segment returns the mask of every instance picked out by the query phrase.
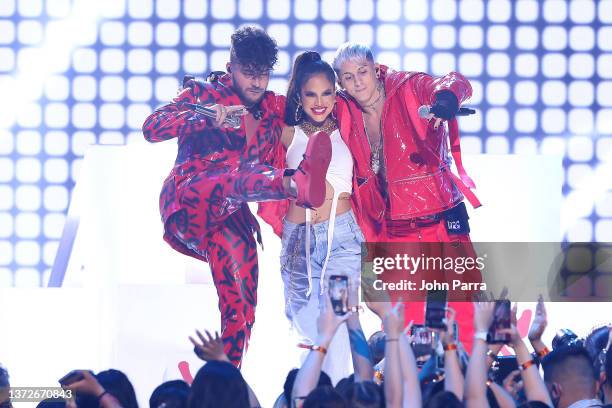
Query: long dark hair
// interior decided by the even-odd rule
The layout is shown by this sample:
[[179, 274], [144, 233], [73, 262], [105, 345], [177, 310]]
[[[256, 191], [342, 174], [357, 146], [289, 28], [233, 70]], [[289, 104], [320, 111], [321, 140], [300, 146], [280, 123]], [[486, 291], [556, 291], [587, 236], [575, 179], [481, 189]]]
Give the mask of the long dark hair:
[[228, 408], [250, 408], [247, 385], [239, 370], [230, 363], [218, 361], [210, 361], [203, 366], [197, 373], [191, 386], [191, 393], [188, 400], [188, 408], [215, 408], [219, 407]]
[[296, 113], [299, 104], [301, 88], [313, 75], [324, 74], [335, 88], [336, 78], [335, 73], [330, 64], [322, 60], [319, 53], [314, 51], [306, 51], [298, 55], [294, 63], [291, 77], [288, 86], [285, 110], [285, 120], [286, 124], [291, 126], [298, 125], [304, 118], [303, 108], [298, 109], [302, 111], [300, 117], [296, 121]]

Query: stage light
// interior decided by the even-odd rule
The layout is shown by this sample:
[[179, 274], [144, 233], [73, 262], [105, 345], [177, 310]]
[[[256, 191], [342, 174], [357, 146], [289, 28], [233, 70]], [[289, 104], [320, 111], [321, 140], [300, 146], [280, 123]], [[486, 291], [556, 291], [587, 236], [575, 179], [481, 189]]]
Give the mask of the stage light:
[[136, 48], [138, 49], [133, 49], [128, 52], [128, 58], [127, 65], [128, 69], [131, 73], [142, 74], [149, 74], [152, 70], [153, 63], [151, 51], [147, 49]]
[[396, 66], [400, 66], [401, 62], [399, 55], [396, 52], [392, 51], [383, 51], [378, 53], [378, 60], [381, 64], [386, 65], [392, 67]]
[[461, 140], [461, 144], [462, 152], [469, 154], [480, 154], [482, 151], [482, 141], [479, 137], [467, 135], [462, 135]]
[[507, 77], [510, 73], [510, 58], [506, 53], [496, 52], [488, 54], [486, 65], [487, 72], [491, 77], [498, 78], [503, 78]]
[[296, 47], [301, 48], [309, 48], [313, 47], [317, 44], [318, 38], [318, 30], [317, 25], [305, 23], [295, 25], [293, 32], [293, 42]]
[[523, 155], [533, 155], [537, 154], [538, 147], [537, 146], [537, 140], [533, 137], [517, 137], [514, 142], [513, 151], [514, 154]]
[[[99, 134], [98, 144], [109, 145], [121, 145], [125, 144], [125, 138], [123, 133], [116, 131], [106, 131]], [[104, 127], [109, 128], [108, 125]]]
[[290, 15], [290, 11], [291, 3], [285, 0], [267, 0], [266, 5], [267, 16], [271, 19], [276, 20], [286, 20]]
[[156, 27], [155, 33], [156, 43], [163, 47], [174, 47], [178, 45], [180, 40], [180, 32], [179, 25], [175, 23], [171, 22], [160, 22]]
[[504, 133], [508, 131], [509, 125], [509, 118], [508, 111], [504, 108], [489, 108], [486, 113], [486, 123], [488, 131], [494, 133]]
[[20, 183], [37, 183], [41, 178], [42, 171], [41, 164], [39, 160], [34, 158], [21, 158], [17, 160], [15, 167], [15, 176], [16, 180]]
[[12, 263], [13, 257], [13, 247], [11, 243], [11, 242], [4, 240], [0, 240], [0, 265], [9, 265]]
[[404, 0], [404, 15], [406, 20], [410, 22], [422, 22], [426, 20], [429, 14], [429, 0]]
[[452, 49], [456, 44], [456, 32], [454, 27], [449, 25], [439, 25], [434, 27], [432, 31], [432, 44], [435, 48], [442, 49]]
[[510, 87], [506, 81], [498, 80], [493, 80], [488, 82], [486, 88], [486, 98], [488, 103], [492, 105], [506, 105], [510, 98]]
[[570, 133], [574, 134], [587, 133], [593, 133], [593, 125], [595, 121], [593, 115], [592, 109], [580, 108], [570, 110], [569, 114], [567, 118], [567, 122]]
[[567, 4], [566, 0], [545, 0], [543, 6], [543, 16], [546, 21], [550, 23], [560, 23], [567, 19]]
[[509, 148], [508, 139], [503, 136], [489, 136], [486, 141], [486, 153], [491, 154], [509, 154]]
[[354, 24], [349, 27], [348, 34], [348, 41], [361, 43], [370, 46], [374, 43], [374, 32], [371, 26], [366, 24]]
[[16, 216], [15, 221], [15, 233], [18, 238], [25, 239], [32, 239], [36, 238], [40, 235], [41, 229], [40, 215], [30, 212], [22, 212]]
[[14, 175], [14, 164], [12, 159], [8, 158], [0, 158], [0, 182], [9, 182], [13, 179]]
[[183, 13], [186, 18], [191, 19], [200, 20], [204, 18], [207, 14], [207, 10], [208, 2], [199, 0], [183, 0]]
[[396, 21], [400, 18], [401, 14], [401, 2], [398, 0], [379, 0], [377, 3], [377, 16], [380, 21], [389, 22]]
[[[325, 48], [332, 48], [335, 52], [335, 49], [346, 41], [346, 32], [345, 27], [341, 24], [325, 24], [321, 27], [320, 34], [320, 44]], [[399, 28], [397, 32], [398, 36], [398, 45], [400, 40]]]
[[213, 18], [221, 20], [225, 20], [233, 18], [236, 14], [236, 4], [235, 0], [211, 0], [210, 8]]
[[596, 202], [596, 210], [597, 214], [601, 217], [612, 217], [612, 192], [606, 192], [601, 198], [601, 199]]
[[[40, 286], [41, 277], [39, 272], [34, 268], [19, 268], [16, 272], [14, 277], [14, 281], [15, 287], [20, 288], [32, 288]], [[26, 252], [27, 253], [23, 253], [23, 256], [26, 256], [30, 255]], [[35, 266], [30, 263], [29, 265]], [[14, 250], [17, 251], [17, 248]], [[17, 255], [16, 260], [17, 262]]]
[[14, 137], [13, 133], [9, 132], [8, 130], [0, 129], [0, 154], [4, 155], [8, 155], [13, 152], [15, 143], [14, 142], [15, 137]]
[[96, 52], [92, 49], [88, 48], [79, 48], [74, 51], [72, 55], [72, 66], [76, 73], [90, 73], [96, 70], [97, 66], [97, 56]]
[[[27, 184], [24, 184], [17, 187], [15, 194], [15, 204], [17, 208], [22, 211], [36, 211], [40, 208], [41, 204], [41, 192], [39, 187]], [[11, 198], [12, 200], [12, 193]]]
[[100, 55], [100, 69], [106, 73], [121, 73], [125, 68], [125, 54], [123, 50], [114, 48], [103, 49]]
[[[459, 121], [459, 127], [461, 132], [470, 133], [475, 133], [481, 131], [482, 127], [482, 121], [483, 117], [481, 113], [477, 115], [474, 115], [463, 118]], [[463, 143], [463, 136], [462, 138], [462, 145]]]
[[531, 133], [536, 131], [538, 123], [538, 118], [536, 113], [534, 109], [522, 108], [524, 109], [516, 109], [514, 116], [514, 124], [513, 126], [516, 131], [522, 133]]
[[20, 0], [17, 2], [18, 6], [18, 10], [19, 14], [23, 17], [30, 17], [32, 18], [41, 16], [42, 10], [42, 0]]
[[507, 26], [498, 25], [490, 26], [487, 32], [487, 43], [488, 47], [494, 50], [503, 50], [507, 49], [510, 45], [511, 40], [511, 36], [510, 31]]
[[428, 71], [428, 58], [424, 53], [420, 52], [408, 52], [404, 54], [403, 63], [403, 69], [411, 71], [424, 72]]
[[45, 112], [45, 122], [47, 127], [54, 128], [65, 128], [68, 124], [69, 113], [67, 105], [60, 103], [50, 103], [46, 105]]
[[544, 104], [548, 106], [562, 106], [566, 102], [567, 98], [567, 89], [566, 85], [563, 81], [555, 80], [551, 80], [543, 82], [541, 90], [541, 99]]
[[72, 153], [76, 156], [82, 156], [89, 145], [96, 143], [96, 138], [94, 133], [90, 131], [77, 131], [72, 134], [71, 143], [71, 149]]
[[[113, 103], [103, 103], [99, 108], [98, 114], [99, 116], [99, 123], [102, 128], [107, 129], [119, 129], [124, 126], [125, 120], [125, 112], [123, 107], [121, 104]], [[124, 141], [122, 139], [122, 144]]]
[[580, 219], [576, 219], [571, 227], [570, 226], [567, 232], [567, 237], [570, 242], [588, 242], [592, 239], [593, 233], [593, 227], [591, 222], [587, 219], [582, 218]]
[[149, 104], [130, 104], [127, 109], [127, 124], [130, 129], [137, 129], [140, 136], [140, 140], [144, 142], [144, 138], [142, 136], [142, 125], [147, 117], [151, 114], [152, 108]]
[[583, 161], [590, 161], [593, 156], [593, 143], [590, 137], [582, 136], [574, 136], [569, 138], [568, 143], [568, 158], [574, 162]]
[[[155, 97], [161, 104], [161, 102], [165, 103], [176, 95], [177, 90], [179, 86], [179, 78], [172, 76], [166, 76], [160, 77], [155, 81]], [[218, 68], [224, 67], [223, 65]], [[228, 61], [229, 59], [225, 60]]]
[[[13, 217], [10, 213], [6, 212], [0, 212], [0, 238], [9, 238], [14, 232]], [[1, 260], [0, 264], [2, 264]]]
[[570, 47], [576, 51], [591, 51], [595, 44], [595, 35], [594, 31], [591, 27], [585, 26], [575, 26], [570, 29], [569, 34], [569, 43]]
[[39, 45], [43, 38], [43, 30], [42, 26], [40, 22], [35, 20], [25, 20], [19, 23], [17, 33], [18, 40], [21, 44], [30, 45]]
[[612, 81], [602, 81], [597, 84], [597, 103], [603, 107], [608, 107], [612, 106]]
[[210, 36], [212, 44], [216, 47], [224, 48], [231, 46], [231, 36], [235, 29], [234, 25], [230, 23], [217, 23], [212, 26]]
[[33, 155], [37, 155], [41, 152], [42, 146], [42, 139], [40, 134], [38, 130], [29, 130], [25, 131], [21, 131], [17, 134], [16, 145], [17, 154], [29, 156]]
[[567, 46], [567, 31], [561, 26], [549, 26], [544, 29], [542, 36], [542, 44], [545, 49], [551, 51], [559, 51], [564, 50]]
[[238, 14], [242, 19], [249, 20], [256, 20], [262, 17], [263, 11], [263, 5], [261, 0], [240, 0], [238, 7]]
[[606, 136], [600, 136], [597, 141], [597, 145], [596, 150], [597, 159], [602, 162], [608, 161], [612, 161], [612, 137]]
[[483, 71], [483, 62], [482, 55], [478, 53], [466, 52], [468, 53], [462, 53], [459, 57], [458, 68], [461, 73], [466, 76], [471, 78], [480, 76]]
[[50, 76], [44, 85], [45, 86], [44, 91], [46, 98], [52, 101], [64, 101], [68, 98], [70, 90], [69, 82], [67, 77], [63, 75], [54, 75]]
[[546, 77], [551, 78], [560, 78], [566, 75], [567, 71], [567, 61], [566, 57], [562, 54], [558, 53], [547, 53], [542, 59], [541, 67], [542, 72]]
[[46, 181], [50, 183], [64, 183], [68, 181], [68, 168], [67, 161], [63, 159], [59, 159], [55, 158], [46, 160], [44, 164], [44, 169], [43, 173]]
[[418, 49], [422, 49], [426, 47], [428, 42], [428, 31], [426, 26], [418, 24], [412, 24], [405, 27], [404, 32], [404, 43], [405, 47], [409, 48]]
[[517, 76], [525, 78], [530, 78], [534, 77], [538, 74], [538, 70], [539, 62], [538, 58], [535, 54], [527, 53], [521, 53], [516, 56], [514, 60], [514, 71]]
[[512, 12], [512, 4], [507, 0], [491, 0], [487, 2], [487, 16], [490, 21], [496, 23], [506, 23], [510, 19]]
[[396, 49], [400, 46], [401, 40], [401, 36], [400, 27], [396, 25], [390, 24], [382, 24], [377, 27], [376, 34], [377, 41], [376, 42], [378, 46], [383, 49]]
[[580, 53], [571, 55], [568, 62], [570, 75], [575, 78], [590, 79], [594, 75], [595, 69], [595, 61], [593, 56], [587, 53]]
[[[162, 19], [175, 19], [179, 16], [180, 12], [180, 6], [181, 2], [179, 2], [172, 0], [156, 0], [155, 4], [155, 8], [157, 16]], [[231, 1], [225, 1], [229, 4], [234, 2]]]
[[131, 46], [140, 46], [144, 47], [148, 46], [152, 43], [153, 39], [153, 29], [152, 24], [147, 22], [141, 21], [137, 21], [129, 24], [128, 29], [128, 40]]
[[482, 103], [484, 91], [483, 93], [483, 86], [481, 81], [474, 79], [475, 80], [470, 80], [472, 87], [473, 93], [472, 91], [472, 96], [469, 103], [472, 105], [477, 106]]
[[179, 69], [180, 65], [179, 55], [178, 52], [172, 49], [162, 49], [156, 53], [155, 59], [155, 63], [156, 71], [162, 74], [176, 74]]
[[525, 50], [534, 50], [538, 46], [539, 34], [535, 27], [531, 26], [519, 26], [515, 31], [515, 44], [517, 48]]
[[431, 57], [430, 68], [433, 75], [444, 75], [449, 72], [456, 70], [456, 63], [454, 54], [447, 52], [437, 52]]
[[80, 129], [90, 129], [94, 127], [96, 123], [97, 117], [97, 110], [95, 105], [91, 103], [77, 103], [72, 106], [72, 123], [75, 128]]
[[17, 125], [23, 128], [35, 128], [39, 127], [42, 121], [42, 117], [41, 106], [37, 103], [34, 102], [30, 103], [24, 104], [18, 113], [16, 119]]
[[119, 76], [106, 76], [101, 79], [99, 84], [100, 88], [100, 96], [104, 101], [113, 102], [117, 102], [122, 100], [125, 96], [125, 82], [123, 78]]
[[546, 134], [554, 134], [563, 132], [565, 130], [566, 118], [565, 113], [563, 109], [555, 108], [547, 108], [542, 111], [540, 120], [542, 129]]
[[301, 0], [298, 2], [294, 2], [294, 15], [296, 19], [300, 20], [304, 20], [308, 21], [313, 20], [317, 17], [319, 13], [318, 6], [318, 1], [314, 0]]
[[523, 0], [515, 3], [515, 15], [518, 21], [523, 22], [533, 22], [537, 20], [539, 13], [539, 6], [537, 0]]
[[126, 28], [124, 24], [120, 22], [116, 21], [108, 21], [100, 24], [100, 31], [99, 36], [102, 43], [106, 46], [118, 46], [122, 45], [125, 41], [126, 37]]
[[182, 64], [184, 72], [198, 74], [195, 76], [201, 76], [205, 73], [207, 68], [207, 64], [206, 53], [202, 51], [196, 50], [188, 50], [183, 55], [183, 60]]
[[457, 9], [457, 2], [453, 0], [434, 0], [431, 9], [431, 15], [436, 21], [443, 22], [450, 22], [456, 19]]
[[63, 186], [50, 185], [44, 189], [44, 204], [45, 208], [49, 211], [66, 211], [68, 204], [68, 199], [69, 195], [67, 189]]
[[568, 93], [568, 99], [570, 103], [574, 106], [584, 107], [592, 105], [594, 101], [595, 90], [593, 84], [589, 81], [580, 80], [578, 81], [572, 81], [569, 86]]
[[468, 22], [472, 23], [479, 22], [483, 19], [484, 15], [484, 2], [481, 0], [462, 0], [459, 5], [459, 13], [460, 17], [464, 22]]
[[598, 14], [599, 20], [603, 23], [612, 23], [612, 0], [600, 0], [598, 3]]
[[137, 19], [143, 19], [150, 18], [153, 13], [153, 0], [128, 0], [128, 13], [130, 17]]
[[65, 18], [69, 16], [71, 8], [71, 0], [45, 0], [46, 9], [46, 13], [49, 17], [54, 18]]
[[183, 27], [183, 42], [186, 46], [193, 47], [201, 47], [205, 45], [207, 41], [207, 31], [205, 25], [201, 23], [196, 22], [192, 22], [187, 24]]
[[483, 45], [483, 32], [482, 28], [476, 25], [463, 25], [459, 30], [459, 44], [461, 48], [468, 49], [480, 49]]
[[595, 232], [595, 240], [598, 242], [612, 242], [612, 220], [603, 219], [598, 221], [596, 225]]
[[[101, 2], [100, 13], [101, 17], [107, 19], [111, 19], [115, 18], [118, 19], [122, 18], [125, 14], [126, 8], [125, 0], [114, 0], [112, 1], [107, 1]], [[84, 1], [89, 1], [87, 0], [81, 0]]]

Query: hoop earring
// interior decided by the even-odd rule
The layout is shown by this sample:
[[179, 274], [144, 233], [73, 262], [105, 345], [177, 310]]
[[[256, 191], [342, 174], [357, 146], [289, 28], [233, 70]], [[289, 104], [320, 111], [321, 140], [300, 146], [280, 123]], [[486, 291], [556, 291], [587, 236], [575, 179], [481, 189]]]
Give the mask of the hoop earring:
[[299, 100], [297, 105], [294, 117], [296, 123], [299, 123], [301, 120], [303, 116], [303, 112], [301, 103]]

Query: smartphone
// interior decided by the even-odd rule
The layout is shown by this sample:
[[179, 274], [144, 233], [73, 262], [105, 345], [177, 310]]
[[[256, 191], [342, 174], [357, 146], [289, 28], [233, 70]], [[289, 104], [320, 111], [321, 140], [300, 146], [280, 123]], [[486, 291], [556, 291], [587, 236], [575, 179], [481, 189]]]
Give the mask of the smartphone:
[[334, 312], [337, 315], [345, 315], [348, 311], [348, 277], [341, 275], [331, 275], [329, 279], [329, 294]]
[[413, 325], [411, 329], [411, 335], [413, 338], [412, 346], [415, 357], [419, 357], [423, 356], [430, 355], [433, 350], [433, 340], [432, 331], [424, 325]]
[[425, 315], [425, 326], [430, 328], [441, 329], [446, 329], [445, 318], [446, 318], [447, 300], [447, 291], [441, 290], [437, 291], [428, 291], [427, 293]]
[[510, 333], [500, 333], [501, 330], [510, 329], [511, 325], [511, 305], [509, 300], [496, 300], [493, 315], [493, 321], [489, 329], [487, 337], [487, 342], [491, 344], [506, 344], [510, 342]]
[[85, 378], [84, 377], [81, 371], [82, 370], [73, 370], [58, 380], [59, 384], [63, 386], [72, 384], [73, 383], [81, 380]]
[[494, 377], [497, 383], [501, 384], [508, 375], [513, 371], [518, 369], [518, 364], [516, 356], [498, 356], [496, 366]]

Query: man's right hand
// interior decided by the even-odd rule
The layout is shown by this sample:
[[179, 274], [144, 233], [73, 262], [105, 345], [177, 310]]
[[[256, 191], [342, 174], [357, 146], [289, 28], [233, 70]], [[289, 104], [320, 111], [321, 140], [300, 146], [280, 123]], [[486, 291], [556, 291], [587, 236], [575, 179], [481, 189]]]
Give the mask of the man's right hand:
[[219, 104], [214, 104], [208, 108], [215, 110], [216, 116], [214, 120], [212, 120], [214, 127], [221, 128], [230, 127], [224, 123], [225, 120], [228, 115], [236, 114], [239, 112], [244, 112], [243, 115], [247, 112], [243, 105], [234, 105], [226, 106]]

